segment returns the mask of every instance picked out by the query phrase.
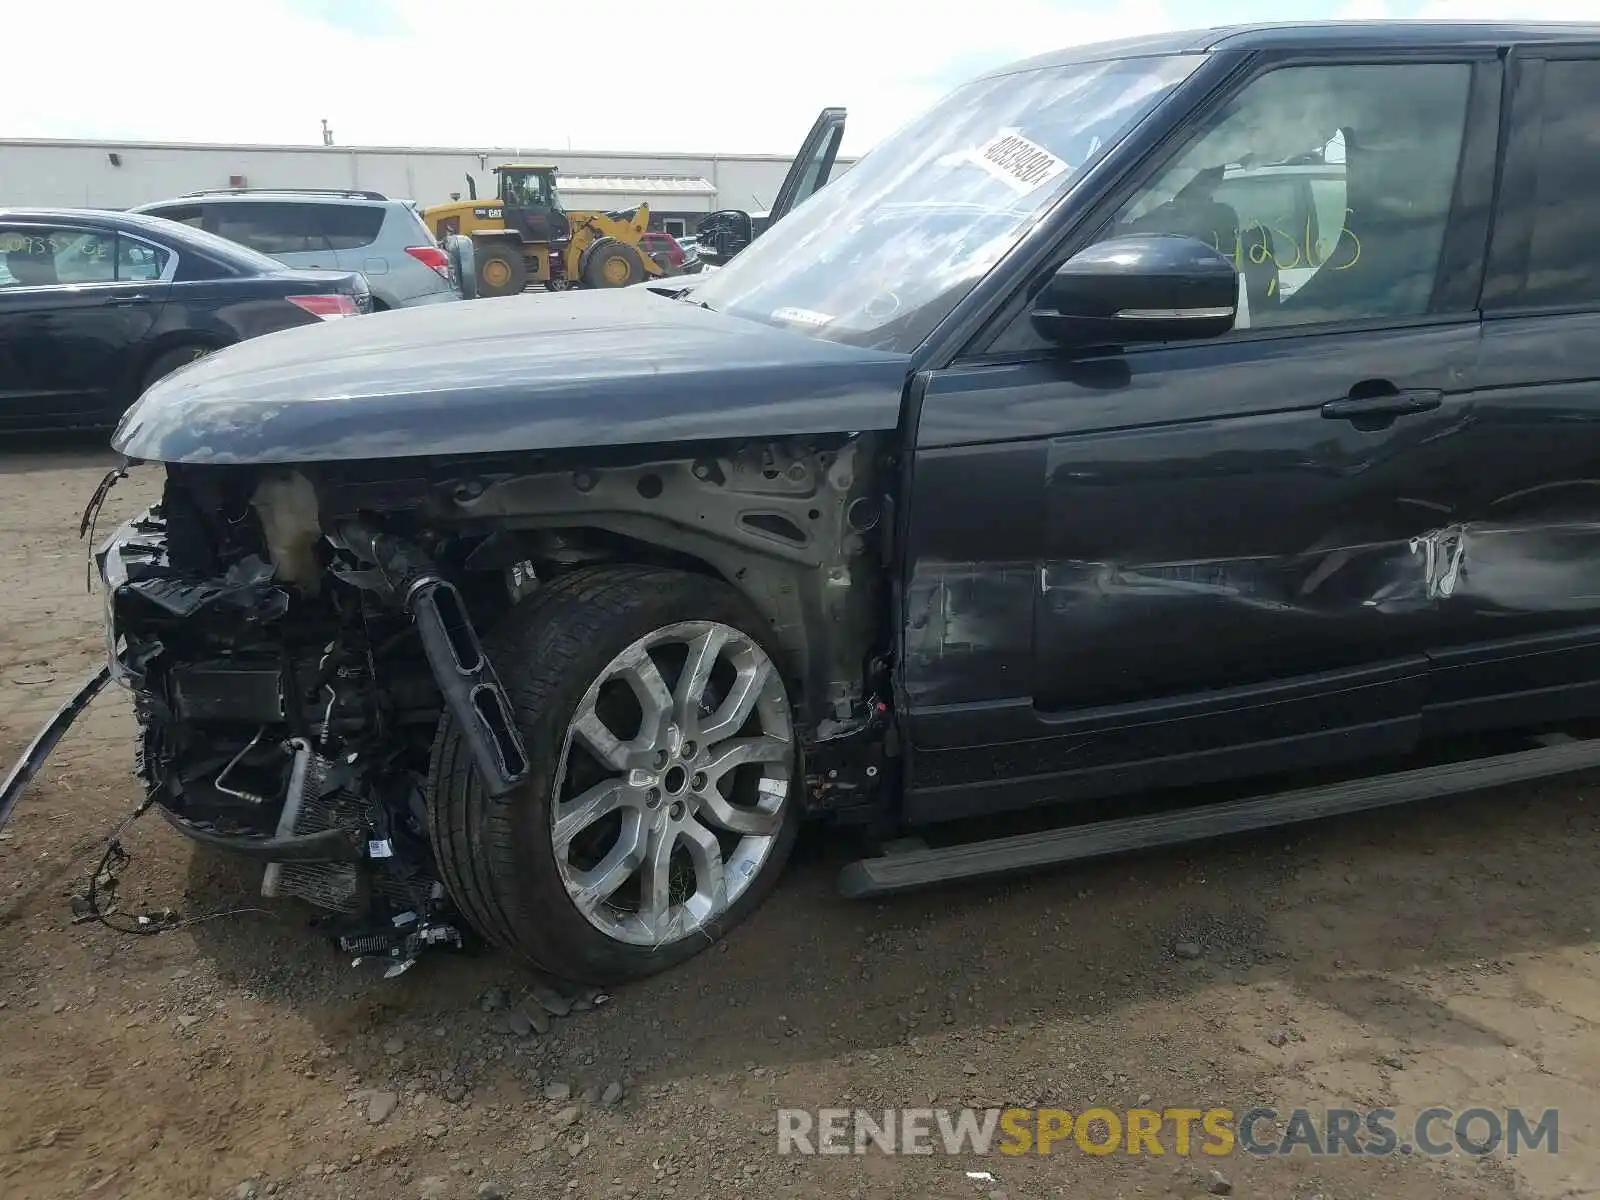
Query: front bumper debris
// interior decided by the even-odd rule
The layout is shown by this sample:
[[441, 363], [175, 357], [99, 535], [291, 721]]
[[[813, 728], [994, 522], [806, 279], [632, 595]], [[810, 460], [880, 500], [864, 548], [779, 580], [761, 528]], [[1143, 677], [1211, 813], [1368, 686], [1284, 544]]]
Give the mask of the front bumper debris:
[[109, 665], [103, 665], [85, 680], [76, 691], [57, 711], [41, 730], [9, 772], [0, 793], [0, 830], [8, 823], [18, 799], [37, 773], [60, 740], [110, 680], [111, 674]]

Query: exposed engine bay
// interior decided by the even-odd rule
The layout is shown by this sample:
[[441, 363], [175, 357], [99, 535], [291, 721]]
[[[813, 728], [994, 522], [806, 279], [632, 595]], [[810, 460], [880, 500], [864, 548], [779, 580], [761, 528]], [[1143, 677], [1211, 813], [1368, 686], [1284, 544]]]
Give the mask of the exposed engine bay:
[[808, 813], [867, 814], [882, 783], [889, 704], [881, 539], [891, 527], [875, 446], [859, 435], [824, 444], [748, 444], [684, 458], [562, 462], [393, 460], [283, 468], [169, 465], [161, 503], [120, 527], [98, 550], [113, 679], [131, 691], [140, 728], [138, 778], [169, 823], [193, 839], [261, 862], [263, 895], [303, 900], [324, 911], [323, 923], [346, 952], [391, 960], [396, 974], [429, 945], [460, 946], [471, 936], [442, 884], [430, 839], [428, 778], [444, 720], [461, 733], [480, 787], [491, 797], [512, 794], [534, 768], [501, 675], [517, 665], [492, 662], [478, 634], [564, 573], [607, 562], [646, 562], [717, 575], [741, 591], [770, 623], [773, 642], [795, 680]]

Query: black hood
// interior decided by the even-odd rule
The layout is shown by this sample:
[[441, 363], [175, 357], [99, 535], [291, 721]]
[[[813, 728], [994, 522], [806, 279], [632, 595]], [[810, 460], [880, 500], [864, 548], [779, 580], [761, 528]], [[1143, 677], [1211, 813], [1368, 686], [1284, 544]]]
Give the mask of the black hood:
[[199, 360], [157, 383], [126, 413], [111, 442], [118, 451], [139, 460], [196, 463], [259, 464], [482, 453], [895, 428], [909, 360], [901, 355], [855, 348], [719, 313], [639, 287], [477, 300], [355, 317], [256, 338]]

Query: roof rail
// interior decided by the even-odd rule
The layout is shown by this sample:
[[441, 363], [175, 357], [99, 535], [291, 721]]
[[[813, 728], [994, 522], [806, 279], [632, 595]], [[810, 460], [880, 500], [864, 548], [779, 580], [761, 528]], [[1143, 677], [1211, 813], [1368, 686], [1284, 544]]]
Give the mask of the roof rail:
[[381, 201], [387, 201], [389, 197], [376, 191], [353, 189], [327, 189], [291, 187], [242, 188], [226, 188], [204, 189], [183, 193], [183, 199], [211, 195], [234, 195], [272, 193], [277, 194], [299, 194], [333, 196]]

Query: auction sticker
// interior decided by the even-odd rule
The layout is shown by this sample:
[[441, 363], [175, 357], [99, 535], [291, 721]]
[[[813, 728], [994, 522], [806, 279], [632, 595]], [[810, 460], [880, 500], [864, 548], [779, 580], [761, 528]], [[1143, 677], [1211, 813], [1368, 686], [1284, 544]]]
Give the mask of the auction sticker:
[[988, 141], [971, 152], [970, 159], [1020, 194], [1033, 192], [1070, 169], [1069, 164], [1046, 149], [1023, 136], [1019, 130], [1012, 128], [1002, 130]]
[[784, 322], [818, 327], [828, 324], [834, 319], [832, 315], [795, 307], [784, 307], [772, 311], [770, 319]]

